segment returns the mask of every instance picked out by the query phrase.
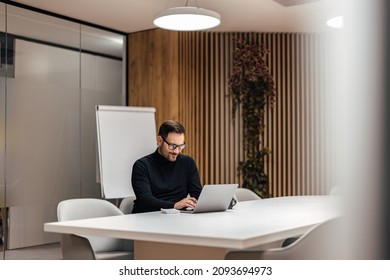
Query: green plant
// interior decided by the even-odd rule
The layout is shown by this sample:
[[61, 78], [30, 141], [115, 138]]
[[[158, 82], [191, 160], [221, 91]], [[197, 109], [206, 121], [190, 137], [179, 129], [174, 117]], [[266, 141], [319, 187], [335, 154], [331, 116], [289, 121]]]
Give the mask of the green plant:
[[233, 54], [232, 71], [229, 81], [229, 86], [233, 104], [233, 121], [235, 121], [235, 114], [240, 105], [243, 131], [243, 140], [245, 156], [244, 160], [239, 162], [238, 168], [238, 172], [243, 181], [242, 187], [247, 188], [252, 190], [262, 197], [269, 197], [268, 175], [265, 172], [264, 159], [271, 151], [266, 147], [262, 146], [262, 141], [265, 129], [264, 117], [266, 105], [270, 103], [271, 109], [275, 102], [275, 91], [273, 78], [265, 62], [265, 57], [269, 52], [264, 46], [256, 43], [252, 43], [242, 40], [235, 41], [235, 49]]

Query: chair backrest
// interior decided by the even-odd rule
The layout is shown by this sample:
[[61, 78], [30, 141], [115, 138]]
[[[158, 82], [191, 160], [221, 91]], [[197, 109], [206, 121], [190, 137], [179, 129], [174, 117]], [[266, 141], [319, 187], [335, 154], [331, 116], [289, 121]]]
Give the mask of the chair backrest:
[[131, 196], [129, 197], [123, 198], [119, 206], [119, 209], [125, 214], [131, 214], [133, 209], [134, 204], [134, 200], [137, 198], [135, 196]]
[[340, 232], [342, 229], [342, 218], [335, 218], [322, 223], [315, 226], [299, 238], [293, 243], [285, 247], [279, 248], [275, 248], [259, 251], [231, 251], [226, 255], [225, 259], [251, 259], [274, 260], [285, 260], [292, 259], [301, 260], [305, 259], [309, 260], [320, 259], [326, 260], [335, 259], [347, 259], [346, 253], [343, 249]]
[[[94, 218], [110, 216], [123, 215], [123, 214], [115, 205], [108, 201], [102, 199], [86, 198], [79, 198], [77, 199], [72, 199], [61, 201], [58, 205], [57, 209], [57, 213], [58, 221], [67, 221], [72, 220]], [[89, 240], [94, 251], [95, 252], [115, 251], [119, 250], [123, 250], [124, 241], [120, 239], [104, 237], [92, 236], [84, 236]]]
[[255, 200], [260, 200], [261, 198], [254, 192], [248, 189], [244, 188], [237, 188], [235, 195], [236, 198], [238, 202], [244, 201]]
[[72, 234], [62, 234], [61, 239], [61, 247], [62, 255], [64, 260], [96, 260], [96, 255], [88, 239], [84, 237]]

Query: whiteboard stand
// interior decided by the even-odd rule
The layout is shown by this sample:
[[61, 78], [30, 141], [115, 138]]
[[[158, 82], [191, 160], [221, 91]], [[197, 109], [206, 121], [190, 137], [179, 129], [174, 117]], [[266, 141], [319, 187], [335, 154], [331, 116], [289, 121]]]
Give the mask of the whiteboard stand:
[[155, 108], [145, 107], [113, 106], [96, 105], [97, 140], [100, 178], [102, 197], [109, 199], [118, 199], [135, 196], [131, 183], [132, 166], [136, 160], [155, 151], [157, 147], [156, 137]]

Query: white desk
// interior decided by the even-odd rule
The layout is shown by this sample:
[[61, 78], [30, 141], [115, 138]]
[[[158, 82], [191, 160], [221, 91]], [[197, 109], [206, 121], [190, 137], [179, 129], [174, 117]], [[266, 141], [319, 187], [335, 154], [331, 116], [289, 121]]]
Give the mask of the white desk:
[[294, 197], [282, 197], [237, 203], [233, 210], [223, 212], [192, 214], [163, 214], [156, 212], [90, 219], [63, 222], [45, 223], [44, 228], [45, 232], [107, 236], [126, 239], [133, 239], [135, 244], [135, 259], [223, 259], [227, 249], [244, 249], [269, 243], [302, 234], [314, 225], [337, 216], [341, 214], [339, 198], [335, 196], [296, 196]]

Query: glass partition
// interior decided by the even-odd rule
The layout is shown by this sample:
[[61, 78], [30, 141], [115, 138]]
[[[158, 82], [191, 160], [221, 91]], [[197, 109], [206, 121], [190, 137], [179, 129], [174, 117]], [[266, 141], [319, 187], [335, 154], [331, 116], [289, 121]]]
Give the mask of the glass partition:
[[59, 235], [43, 233], [43, 223], [57, 220], [56, 207], [61, 200], [80, 197], [101, 197], [97, 171], [96, 130], [95, 105], [125, 105], [124, 58], [124, 35], [114, 33], [10, 5], [2, 4], [0, 28], [12, 59], [9, 61], [7, 77], [0, 75], [0, 209], [8, 209], [8, 230], [6, 246], [1, 246], [2, 259], [13, 259], [26, 258], [16, 254], [17, 249], [47, 244], [55, 244], [59, 242]]
[[7, 10], [7, 35], [12, 34], [15, 50], [14, 77], [7, 80], [7, 115], [6, 153], [7, 203], [9, 218], [9, 235], [7, 246], [10, 250], [32, 246], [40, 245], [44, 239], [46, 243], [58, 242], [58, 236], [43, 233], [43, 225], [47, 220], [56, 221], [56, 206], [61, 199], [78, 196], [80, 192], [80, 125], [79, 84], [80, 78], [79, 47], [80, 43], [79, 24], [70, 22], [8, 5]]
[[123, 75], [124, 62], [123, 58], [124, 44], [124, 36], [107, 31], [83, 25], [81, 28], [81, 134], [81, 169], [83, 170], [81, 182], [81, 196], [86, 196], [101, 197], [101, 192], [98, 175], [98, 156], [97, 152], [95, 106], [104, 104], [109, 105], [125, 104], [125, 91]]

